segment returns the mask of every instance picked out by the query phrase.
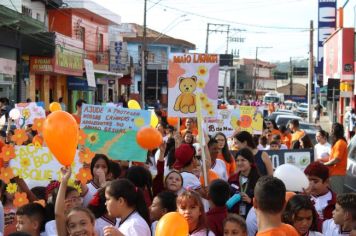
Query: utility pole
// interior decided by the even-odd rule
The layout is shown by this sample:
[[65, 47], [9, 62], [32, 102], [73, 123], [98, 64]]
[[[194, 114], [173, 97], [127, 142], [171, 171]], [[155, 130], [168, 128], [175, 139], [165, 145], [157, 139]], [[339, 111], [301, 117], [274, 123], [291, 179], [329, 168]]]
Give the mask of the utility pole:
[[227, 25], [227, 30], [226, 34], [227, 32], [226, 45], [226, 52], [224, 53], [228, 54], [229, 44], [229, 40], [231, 39], [229, 39], [230, 25]]
[[259, 48], [262, 49], [269, 49], [273, 47], [257, 47], [256, 48], [256, 53], [254, 69], [254, 78], [252, 82], [252, 93], [254, 96], [256, 100], [257, 98], [257, 92], [256, 94], [257, 86], [257, 72], [258, 68], [257, 64], [258, 60], [258, 50]]
[[309, 83], [308, 90], [308, 119], [309, 123], [312, 123], [312, 111], [313, 113], [312, 104], [312, 88], [314, 71], [313, 54], [313, 33], [314, 31], [313, 26], [313, 22], [311, 19], [310, 23], [310, 27], [309, 52], [309, 68], [308, 73]]
[[146, 62], [147, 57], [147, 53], [146, 30], [146, 23], [147, 5], [147, 0], [145, 0], [144, 3], [144, 14], [143, 33], [143, 38], [141, 56], [141, 65], [142, 69], [141, 78], [141, 108], [144, 109], [145, 109], [145, 86], [146, 72], [146, 68], [147, 60]]
[[290, 96], [294, 95], [293, 94], [293, 70], [292, 57], [290, 57]]
[[205, 51], [206, 55], [208, 52], [209, 38], [210, 28], [209, 30], [210, 23], [207, 23], [207, 28], [206, 43]]

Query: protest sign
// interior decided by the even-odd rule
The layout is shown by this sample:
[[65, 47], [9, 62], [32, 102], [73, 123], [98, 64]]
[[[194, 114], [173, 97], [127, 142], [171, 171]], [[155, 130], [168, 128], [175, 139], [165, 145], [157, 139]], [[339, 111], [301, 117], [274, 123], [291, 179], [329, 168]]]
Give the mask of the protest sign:
[[112, 159], [119, 160], [140, 161], [142, 162], [146, 160], [147, 151], [141, 148], [136, 142], [136, 136], [137, 132], [141, 127], [150, 125], [150, 119], [151, 115], [149, 111], [143, 110], [134, 110], [118, 107], [106, 106], [83, 104], [80, 128], [84, 131], [87, 136], [85, 144], [92, 152], [105, 154]]
[[[48, 149], [49, 148], [31, 145], [26, 146], [15, 146], [16, 157], [10, 161], [10, 165], [9, 165], [12, 169], [15, 176], [18, 176], [24, 179], [30, 188], [37, 186], [47, 186], [51, 180], [60, 180], [61, 176], [60, 169], [62, 166]], [[78, 152], [77, 151], [74, 161], [72, 165], [72, 179], [74, 182], [75, 176], [81, 166], [79, 162]]]
[[35, 118], [45, 118], [46, 116], [46, 114], [44, 108], [35, 102], [30, 102], [32, 103], [21, 103], [15, 104], [15, 108], [17, 108], [20, 112], [21, 115], [19, 119], [15, 121], [15, 124], [17, 128], [22, 128], [27, 125], [32, 124], [33, 124]]
[[[279, 166], [286, 163], [295, 165], [303, 171], [310, 163], [314, 161], [314, 150], [312, 149], [304, 149], [290, 150], [286, 149], [284, 150], [265, 150], [265, 151], [269, 156], [272, 162], [273, 169], [275, 169]], [[233, 156], [236, 156], [237, 151], [230, 151]]]
[[197, 108], [196, 107], [196, 100], [200, 99], [202, 106], [202, 113], [203, 117], [215, 117], [217, 110], [219, 63], [219, 56], [214, 54], [195, 54], [175, 53], [169, 55], [168, 90], [168, 116], [173, 117], [196, 117]]
[[240, 106], [235, 109], [218, 109], [216, 118], [205, 118], [206, 129], [208, 130], [208, 133], [212, 135], [218, 132], [223, 132], [226, 137], [231, 137], [236, 130], [241, 131], [247, 131], [252, 134], [261, 134], [263, 129], [263, 118], [262, 111], [258, 107], [250, 106]]

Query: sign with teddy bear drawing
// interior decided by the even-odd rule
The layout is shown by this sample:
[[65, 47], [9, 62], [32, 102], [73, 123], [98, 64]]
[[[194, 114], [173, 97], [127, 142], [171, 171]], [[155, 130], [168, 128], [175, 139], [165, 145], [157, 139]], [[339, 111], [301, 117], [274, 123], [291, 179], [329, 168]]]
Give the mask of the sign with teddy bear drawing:
[[175, 53], [169, 55], [168, 86], [168, 116], [173, 117], [196, 117], [197, 108], [196, 103], [197, 99], [200, 99], [203, 117], [215, 117], [217, 113], [218, 85], [219, 57], [217, 54], [195, 54]]

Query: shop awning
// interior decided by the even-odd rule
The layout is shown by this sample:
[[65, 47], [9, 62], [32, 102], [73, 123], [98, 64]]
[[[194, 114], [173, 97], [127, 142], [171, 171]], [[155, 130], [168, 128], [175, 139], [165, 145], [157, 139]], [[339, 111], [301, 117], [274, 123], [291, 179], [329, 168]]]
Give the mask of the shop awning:
[[0, 5], [0, 26], [6, 26], [16, 30], [24, 34], [29, 34], [46, 31], [46, 28], [44, 23], [25, 15], [18, 12], [10, 9], [2, 5]]
[[129, 75], [124, 75], [123, 77], [119, 79], [119, 84], [126, 85], [131, 85], [132, 83], [132, 77]]
[[122, 73], [118, 73], [102, 70], [94, 70], [95, 76], [95, 78], [99, 78], [103, 79], [107, 78], [108, 79], [116, 79], [120, 78], [124, 76]]
[[88, 86], [88, 83], [86, 78], [77, 77], [69, 76], [67, 78], [67, 88], [68, 90], [85, 91], [93, 91], [96, 89]]

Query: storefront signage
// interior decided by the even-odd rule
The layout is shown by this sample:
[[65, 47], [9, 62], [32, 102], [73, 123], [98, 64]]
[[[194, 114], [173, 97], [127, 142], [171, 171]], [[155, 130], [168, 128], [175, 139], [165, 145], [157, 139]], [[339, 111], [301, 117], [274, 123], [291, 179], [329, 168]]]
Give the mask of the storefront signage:
[[17, 61], [8, 59], [2, 58], [0, 58], [0, 74], [5, 74], [15, 76], [16, 74], [16, 62]]
[[30, 62], [30, 71], [33, 72], [53, 72], [53, 59], [48, 57], [31, 57]]

